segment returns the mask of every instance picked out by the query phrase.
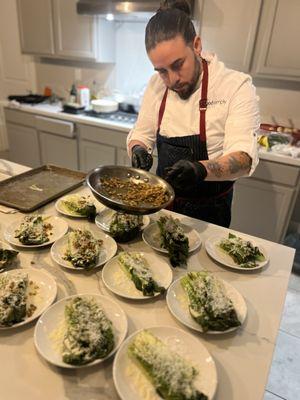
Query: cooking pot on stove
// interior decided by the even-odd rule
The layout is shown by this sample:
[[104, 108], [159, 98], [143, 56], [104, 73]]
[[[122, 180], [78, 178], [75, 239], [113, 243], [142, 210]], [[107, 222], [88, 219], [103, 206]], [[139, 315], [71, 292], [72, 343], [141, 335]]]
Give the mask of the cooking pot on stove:
[[108, 99], [96, 99], [91, 101], [91, 106], [94, 111], [98, 113], [111, 113], [117, 111], [119, 107], [119, 103], [117, 101]]

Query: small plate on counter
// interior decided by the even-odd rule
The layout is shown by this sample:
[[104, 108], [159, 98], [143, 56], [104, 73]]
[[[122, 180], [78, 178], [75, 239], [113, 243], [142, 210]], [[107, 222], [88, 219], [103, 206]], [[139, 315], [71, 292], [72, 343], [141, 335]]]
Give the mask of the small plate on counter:
[[[159, 227], [157, 223], [158, 222], [154, 222], [149, 225], [143, 232], [142, 236], [145, 243], [155, 250], [167, 254], [168, 250], [160, 246], [161, 241], [161, 237]], [[200, 247], [202, 242], [200, 236], [196, 230], [184, 224], [179, 224], [183, 229], [185, 234], [189, 241], [189, 253], [190, 253], [196, 250]]]
[[[57, 200], [55, 204], [55, 207], [58, 212], [66, 216], [77, 218], [88, 218], [87, 214], [92, 212], [93, 210], [93, 214], [96, 215], [96, 206], [97, 206], [90, 195], [71, 194], [63, 197]], [[81, 199], [82, 202], [81, 206], [83, 207], [86, 205], [90, 206], [82, 212], [84, 213], [82, 213], [73, 210], [69, 207], [68, 206], [68, 202], [73, 203], [71, 202], [75, 202], [78, 203]]]
[[[79, 294], [64, 298], [53, 305], [40, 317], [36, 325], [34, 333], [34, 342], [37, 350], [42, 357], [50, 363], [57, 366], [71, 369], [82, 368], [99, 364], [114, 354], [117, 350], [125, 338], [127, 333], [127, 326], [128, 326], [126, 314], [118, 304], [108, 297], [96, 294]], [[94, 360], [80, 365], [72, 364], [63, 361], [62, 355], [63, 349], [63, 344], [66, 332], [65, 312], [65, 308], [74, 298], [79, 298], [85, 301], [91, 301], [102, 309], [106, 317], [112, 324], [112, 328], [114, 339], [114, 345], [111, 351], [104, 358], [98, 358]], [[91, 329], [95, 325], [94, 321], [91, 321]]]
[[104, 264], [109, 260], [116, 254], [117, 250], [117, 244], [113, 238], [101, 231], [97, 229], [88, 227], [90, 228], [86, 229], [91, 232], [94, 238], [103, 242], [100, 246], [100, 251], [97, 262], [94, 266], [86, 268], [82, 267], [76, 267], [69, 261], [64, 258], [68, 247], [68, 242], [70, 233], [64, 236], [58, 240], [52, 245], [51, 250], [51, 256], [53, 260], [61, 266], [68, 269], [75, 271], [79, 270], [84, 271], [84, 270], [89, 271], [99, 267]]
[[[118, 261], [121, 253], [106, 263], [102, 271], [102, 281], [109, 290], [118, 295], [125, 298], [137, 300], [153, 298], [160, 295], [160, 292], [156, 292], [150, 296], [143, 294], [142, 290], [137, 289], [130, 276], [123, 268]], [[138, 255], [145, 259], [150, 269], [153, 280], [157, 283], [159, 287], [163, 287], [166, 291], [171, 283], [173, 278], [173, 274], [170, 266], [166, 261], [155, 254], [143, 252], [128, 252], [129, 255]]]
[[[169, 326], [155, 326], [142, 330], [136, 331], [123, 342], [118, 351], [115, 357], [113, 365], [113, 378], [116, 389], [119, 395], [122, 400], [143, 400], [148, 399], [159, 400], [163, 398], [157, 392], [154, 386], [146, 375], [142, 367], [138, 366], [137, 362], [132, 360], [128, 353], [130, 346], [138, 335], [144, 332], [149, 333], [154, 336], [154, 340], [158, 340], [162, 342], [164, 349], [166, 345], [171, 350], [167, 354], [173, 353], [177, 361], [179, 355], [190, 367], [191, 363], [198, 372], [193, 381], [194, 388], [200, 392], [206, 395], [208, 400], [212, 400], [215, 394], [217, 386], [217, 373], [215, 363], [212, 357], [202, 342], [196, 337], [178, 328]], [[168, 366], [175, 369], [176, 374], [176, 362]]]
[[[43, 222], [48, 225], [47, 231], [48, 241], [38, 244], [25, 244], [20, 241], [17, 237], [15, 237], [16, 232], [27, 217], [33, 217], [31, 216], [26, 216], [21, 219], [16, 220], [6, 227], [4, 234], [4, 238], [12, 245], [25, 248], [36, 248], [48, 246], [66, 234], [68, 230], [68, 225], [66, 221], [59, 217], [55, 216], [45, 215], [41, 215]], [[34, 217], [38, 217], [38, 215], [34, 215]]]
[[[220, 243], [225, 240], [226, 241], [230, 241], [229, 236], [223, 235], [216, 235], [211, 237], [206, 240], [205, 245], [206, 250], [209, 255], [216, 261], [230, 268], [237, 270], [248, 271], [257, 270], [263, 268], [269, 261], [269, 256], [267, 252], [260, 243], [254, 242], [252, 238], [242, 235], [229, 234], [240, 240], [243, 245], [248, 246], [255, 252], [260, 252], [262, 256], [262, 260], [257, 259], [252, 261], [248, 266], [243, 266], [234, 259], [234, 257], [230, 256], [229, 253], [220, 247]], [[231, 250], [240, 250], [236, 246]]]
[[[114, 216], [116, 212], [116, 211], [106, 207], [98, 213], [95, 219], [95, 224], [100, 228], [106, 232], [110, 232], [110, 225]], [[142, 226], [139, 228], [142, 230], [146, 228], [149, 224], [150, 220], [149, 216], [145, 215], [142, 215], [144, 216], [141, 216], [142, 220]]]
[[[27, 281], [26, 298], [26, 315], [22, 321], [8, 325], [0, 324], [0, 330], [12, 329], [29, 323], [39, 317], [55, 300], [57, 293], [57, 286], [53, 277], [45, 271], [40, 269], [26, 268], [22, 269], [17, 269], [6, 272], [0, 275], [0, 289], [1, 293], [0, 298], [0, 308], [3, 303], [6, 290], [3, 289], [7, 284], [7, 279], [12, 282], [17, 279], [20, 284], [22, 288], [24, 284], [20, 281]], [[3, 316], [2, 311], [1, 314]]]
[[[204, 332], [202, 327], [191, 315], [189, 309], [189, 299], [187, 294], [181, 284], [181, 279], [187, 275], [183, 275], [172, 283], [168, 290], [166, 299], [169, 310], [176, 319], [186, 326], [192, 329], [200, 332]], [[204, 333], [211, 334], [224, 334], [238, 329], [245, 321], [247, 313], [247, 307], [243, 296], [231, 285], [227, 282], [219, 278], [217, 278], [225, 290], [225, 293], [232, 303], [236, 313], [237, 318], [240, 323], [240, 325], [232, 327], [226, 330], [208, 330]]]

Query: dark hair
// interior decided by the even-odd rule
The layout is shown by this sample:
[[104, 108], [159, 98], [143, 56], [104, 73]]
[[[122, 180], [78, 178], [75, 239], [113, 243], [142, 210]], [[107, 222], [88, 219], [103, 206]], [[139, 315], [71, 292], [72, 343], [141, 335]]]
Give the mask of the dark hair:
[[158, 43], [175, 38], [177, 35], [181, 35], [187, 44], [192, 43], [196, 35], [196, 32], [192, 21], [190, 17], [191, 13], [190, 3], [186, 0], [164, 0], [156, 13], [149, 21], [146, 27], [145, 36], [145, 44], [147, 52], [156, 47]]

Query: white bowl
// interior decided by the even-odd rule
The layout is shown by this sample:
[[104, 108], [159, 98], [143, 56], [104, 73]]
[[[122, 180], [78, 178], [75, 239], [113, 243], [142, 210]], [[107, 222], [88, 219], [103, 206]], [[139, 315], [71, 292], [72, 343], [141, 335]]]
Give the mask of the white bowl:
[[95, 112], [103, 112], [105, 113], [114, 112], [118, 110], [118, 102], [113, 100], [105, 99], [94, 99], [96, 100], [92, 100], [91, 103], [92, 107]]

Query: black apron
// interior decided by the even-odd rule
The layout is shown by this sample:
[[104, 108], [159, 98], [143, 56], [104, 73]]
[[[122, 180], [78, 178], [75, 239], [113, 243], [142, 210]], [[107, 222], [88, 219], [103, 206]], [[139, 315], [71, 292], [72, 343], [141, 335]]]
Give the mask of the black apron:
[[[233, 191], [233, 181], [203, 181], [198, 185], [189, 190], [175, 191], [175, 200], [169, 209], [176, 212], [195, 218], [226, 227], [229, 227], [231, 218], [231, 206]], [[165, 168], [173, 166], [176, 162], [183, 159], [193, 161], [208, 160], [206, 137], [205, 114], [207, 106], [208, 70], [207, 61], [202, 59], [203, 71], [201, 94], [201, 98], [199, 102], [200, 119], [199, 120], [199, 134], [176, 137], [167, 137], [160, 135], [160, 128], [165, 109], [167, 99], [168, 89], [165, 92], [160, 106], [158, 119], [157, 142], [158, 160], [157, 175], [164, 177], [165, 173]]]

